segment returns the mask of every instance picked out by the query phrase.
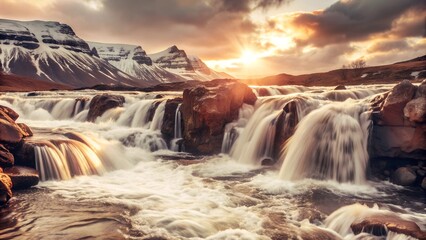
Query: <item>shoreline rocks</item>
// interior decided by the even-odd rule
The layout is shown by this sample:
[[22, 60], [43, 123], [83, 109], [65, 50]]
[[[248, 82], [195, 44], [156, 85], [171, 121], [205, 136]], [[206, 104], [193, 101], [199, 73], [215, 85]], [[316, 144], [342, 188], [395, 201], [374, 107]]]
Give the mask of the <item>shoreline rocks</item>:
[[[374, 171], [386, 171], [386, 177], [396, 184], [406, 186], [412, 186], [416, 185], [420, 186], [426, 176], [416, 173], [419, 169], [421, 174], [426, 163], [426, 97], [425, 93], [426, 85], [426, 79], [418, 86], [413, 85], [410, 81], [406, 80], [394, 86], [390, 92], [377, 96], [371, 103], [373, 126], [371, 138], [371, 147], [370, 151], [371, 165]], [[383, 162], [379, 164], [376, 162]], [[384, 165], [380, 167], [378, 165]]]
[[[0, 206], [6, 204], [12, 196], [12, 188], [14, 189], [27, 188], [38, 184], [38, 172], [34, 169], [30, 169], [14, 166], [17, 162], [15, 153], [25, 145], [24, 138], [34, 135], [31, 130], [26, 124], [14, 122], [20, 117], [15, 111], [5, 106], [0, 106]], [[26, 159], [27, 156], [34, 156], [34, 151], [33, 151], [25, 156], [19, 156], [18, 158]]]

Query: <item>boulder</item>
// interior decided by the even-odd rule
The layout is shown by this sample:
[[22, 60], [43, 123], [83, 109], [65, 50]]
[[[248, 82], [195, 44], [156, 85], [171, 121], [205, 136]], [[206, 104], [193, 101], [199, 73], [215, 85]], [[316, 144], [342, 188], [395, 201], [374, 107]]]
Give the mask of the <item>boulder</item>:
[[416, 98], [422, 97], [426, 97], [426, 80], [423, 80], [421, 84], [419, 86], [416, 92], [415, 97]]
[[94, 97], [92, 99], [89, 106], [89, 110], [87, 120], [92, 122], [96, 120], [97, 117], [102, 116], [103, 113], [110, 109], [118, 107], [122, 107], [126, 99], [122, 96], [118, 95], [104, 94], [100, 94], [102, 95], [97, 95]]
[[358, 234], [362, 232], [370, 233], [377, 236], [384, 236], [387, 234], [387, 230], [400, 234], [404, 234], [418, 239], [426, 239], [426, 232], [421, 230], [418, 225], [414, 222], [403, 219], [397, 216], [389, 215], [373, 215], [351, 224], [351, 228], [354, 234]]
[[14, 157], [12, 153], [10, 153], [8, 149], [3, 146], [5, 145], [0, 144], [0, 167], [5, 168], [5, 167], [9, 167], [13, 166], [14, 162]]
[[171, 99], [167, 100], [165, 107], [165, 109], [162, 126], [161, 128], [161, 132], [167, 140], [168, 139], [172, 139], [174, 136], [175, 118], [177, 107], [183, 102], [182, 98], [174, 98], [176, 99]]
[[0, 104], [0, 112], [4, 113], [8, 116], [14, 121], [19, 117], [19, 114], [17, 113], [12, 109], [8, 107], [4, 106], [1, 106]]
[[346, 90], [347, 88], [343, 85], [339, 85], [335, 87], [334, 90]]
[[13, 154], [15, 158], [15, 165], [24, 166], [36, 169], [35, 158], [34, 144], [23, 140], [23, 144], [13, 151]]
[[421, 187], [425, 190], [426, 190], [426, 177], [424, 177], [421, 183]]
[[393, 173], [391, 177], [391, 181], [396, 184], [404, 186], [409, 186], [415, 183], [417, 177], [415, 172], [411, 169], [407, 167], [400, 167]]
[[426, 96], [424, 97], [420, 97], [412, 100], [407, 103], [403, 111], [404, 111], [404, 116], [409, 119], [409, 121], [415, 122], [418, 123], [426, 123]]
[[7, 203], [12, 196], [12, 192], [11, 190], [13, 185], [11, 180], [9, 176], [3, 173], [0, 173], [0, 206], [1, 206]]
[[211, 154], [220, 152], [224, 133], [224, 129], [226, 124], [235, 120], [238, 116], [239, 109], [243, 103], [250, 104], [254, 104], [257, 98], [251, 89], [245, 84], [238, 82], [221, 83], [214, 87], [198, 87], [190, 89], [186, 89], [183, 94], [182, 113], [184, 121], [184, 136], [186, 150], [194, 153]]
[[10, 177], [13, 184], [13, 189], [22, 189], [29, 188], [29, 187], [37, 185], [39, 181], [39, 176], [38, 171], [32, 168], [29, 168], [21, 166], [15, 166], [13, 167], [4, 169], [4, 173], [8, 175]]
[[399, 126], [404, 125], [404, 116], [403, 112], [404, 108], [408, 102], [412, 100], [417, 90], [415, 86], [408, 80], [404, 80], [393, 88], [387, 97], [381, 109], [381, 118], [382, 124], [387, 125], [395, 125]]
[[21, 129], [21, 133], [22, 133], [24, 137], [28, 137], [33, 136], [33, 132], [32, 132], [31, 128], [24, 123], [17, 123], [17, 124], [20, 128]]
[[371, 138], [371, 156], [378, 158], [382, 157], [401, 158], [408, 158], [413, 159], [426, 160], [426, 126], [418, 126], [414, 127], [402, 126], [386, 126], [374, 125]]
[[4, 119], [0, 119], [0, 142], [7, 143], [16, 144], [20, 142], [22, 140], [23, 136], [22, 131], [19, 127], [18, 125], [13, 122], [10, 122]]

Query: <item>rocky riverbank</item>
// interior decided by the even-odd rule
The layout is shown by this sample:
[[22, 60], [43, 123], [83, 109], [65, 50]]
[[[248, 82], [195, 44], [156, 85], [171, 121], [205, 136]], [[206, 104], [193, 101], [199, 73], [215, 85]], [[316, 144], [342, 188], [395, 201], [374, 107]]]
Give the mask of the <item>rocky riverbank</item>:
[[38, 184], [39, 178], [37, 171], [34, 169], [21, 166], [15, 165], [15, 161], [17, 154], [24, 144], [25, 138], [33, 136], [33, 134], [30, 128], [24, 123], [15, 123], [19, 116], [15, 111], [5, 106], [0, 106], [0, 206], [6, 204], [13, 195], [12, 190], [15, 189], [21, 189], [30, 187]]
[[410, 81], [406, 80], [396, 85], [390, 92], [380, 95], [372, 101], [373, 119], [373, 127], [371, 141], [371, 164], [374, 175], [380, 178], [387, 179], [396, 184], [406, 186], [420, 186], [426, 190], [426, 81], [423, 81], [419, 86], [413, 85]]

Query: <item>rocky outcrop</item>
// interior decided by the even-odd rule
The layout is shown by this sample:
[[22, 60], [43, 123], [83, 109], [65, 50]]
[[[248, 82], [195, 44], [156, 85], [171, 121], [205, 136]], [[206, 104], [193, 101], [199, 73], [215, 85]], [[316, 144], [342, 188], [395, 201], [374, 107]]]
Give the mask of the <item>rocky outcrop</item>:
[[11, 180], [13, 185], [13, 189], [22, 189], [29, 188], [29, 187], [37, 185], [39, 181], [39, 176], [37, 170], [30, 168], [19, 166], [15, 166], [13, 167], [4, 169], [4, 173], [8, 175], [9, 176]]
[[163, 121], [161, 129], [161, 132], [166, 139], [171, 139], [174, 137], [175, 117], [176, 111], [180, 103], [181, 104], [183, 100], [182, 98], [174, 98], [176, 99], [171, 99], [167, 100], [165, 107], [165, 109]]
[[0, 206], [1, 206], [7, 203], [8, 201], [12, 196], [12, 191], [11, 191], [13, 184], [12, 186], [12, 182], [9, 176], [3, 173], [0, 173]]
[[97, 95], [94, 97], [92, 99], [89, 106], [89, 110], [87, 120], [93, 122], [95, 121], [97, 117], [102, 116], [103, 113], [110, 109], [118, 107], [122, 107], [125, 101], [124, 97], [119, 95], [101, 94], [102, 95]]
[[422, 95], [426, 84], [426, 80], [418, 87], [407, 80], [397, 85], [390, 91], [388, 95], [384, 94], [373, 99], [372, 106], [374, 127], [373, 125], [371, 157], [375, 158], [385, 157], [398, 158], [406, 158], [426, 160], [426, 98]]
[[0, 144], [0, 168], [3, 168], [13, 166], [14, 162], [14, 157], [12, 153], [10, 153], [10, 152], [4, 145]]
[[[9, 108], [4, 106], [0, 106], [0, 206], [6, 203], [12, 196], [12, 182], [18, 178], [16, 186], [20, 187], [31, 186], [39, 183], [33, 179], [38, 175], [34, 169], [30, 181], [28, 171], [24, 175], [23, 172], [10, 171], [9, 169], [14, 169], [13, 165], [15, 164], [16, 160], [14, 153], [24, 145], [23, 140], [24, 138], [33, 135], [31, 130], [26, 124], [18, 124], [14, 121], [20, 116], [16, 112]], [[27, 156], [34, 156], [34, 150], [21, 158], [27, 158]], [[27, 177], [24, 181], [20, 180], [23, 177]], [[25, 185], [20, 183], [25, 182]], [[12, 180], [10, 176], [12, 176]]]
[[391, 231], [399, 234], [403, 234], [419, 239], [426, 239], [426, 232], [421, 230], [418, 225], [414, 222], [406, 220], [396, 216], [380, 215], [367, 217], [358, 222], [354, 222], [351, 226], [352, 231], [356, 234], [363, 232], [370, 233], [377, 236], [386, 236], [387, 231]]
[[238, 110], [243, 103], [250, 104], [254, 104], [257, 99], [251, 88], [244, 84], [239, 82], [231, 82], [224, 84], [219, 84], [213, 87], [198, 87], [190, 89], [186, 89], [183, 94], [182, 112], [184, 121], [184, 137], [185, 149], [190, 152], [205, 154], [211, 154], [220, 152], [224, 131], [225, 124], [234, 121], [238, 116]]

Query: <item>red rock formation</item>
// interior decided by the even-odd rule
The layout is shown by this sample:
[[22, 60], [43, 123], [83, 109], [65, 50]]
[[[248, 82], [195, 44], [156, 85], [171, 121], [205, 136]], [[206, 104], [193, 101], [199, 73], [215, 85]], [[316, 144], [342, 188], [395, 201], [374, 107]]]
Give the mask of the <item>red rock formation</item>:
[[184, 121], [184, 137], [186, 150], [197, 153], [205, 154], [218, 153], [220, 150], [224, 132], [224, 128], [226, 124], [234, 120], [238, 117], [238, 110], [243, 103], [254, 104], [257, 99], [251, 88], [244, 84], [239, 82], [231, 82], [224, 84], [220, 84], [214, 87], [207, 88], [205, 87], [198, 87], [190, 89], [186, 89], [183, 94], [182, 112]]

